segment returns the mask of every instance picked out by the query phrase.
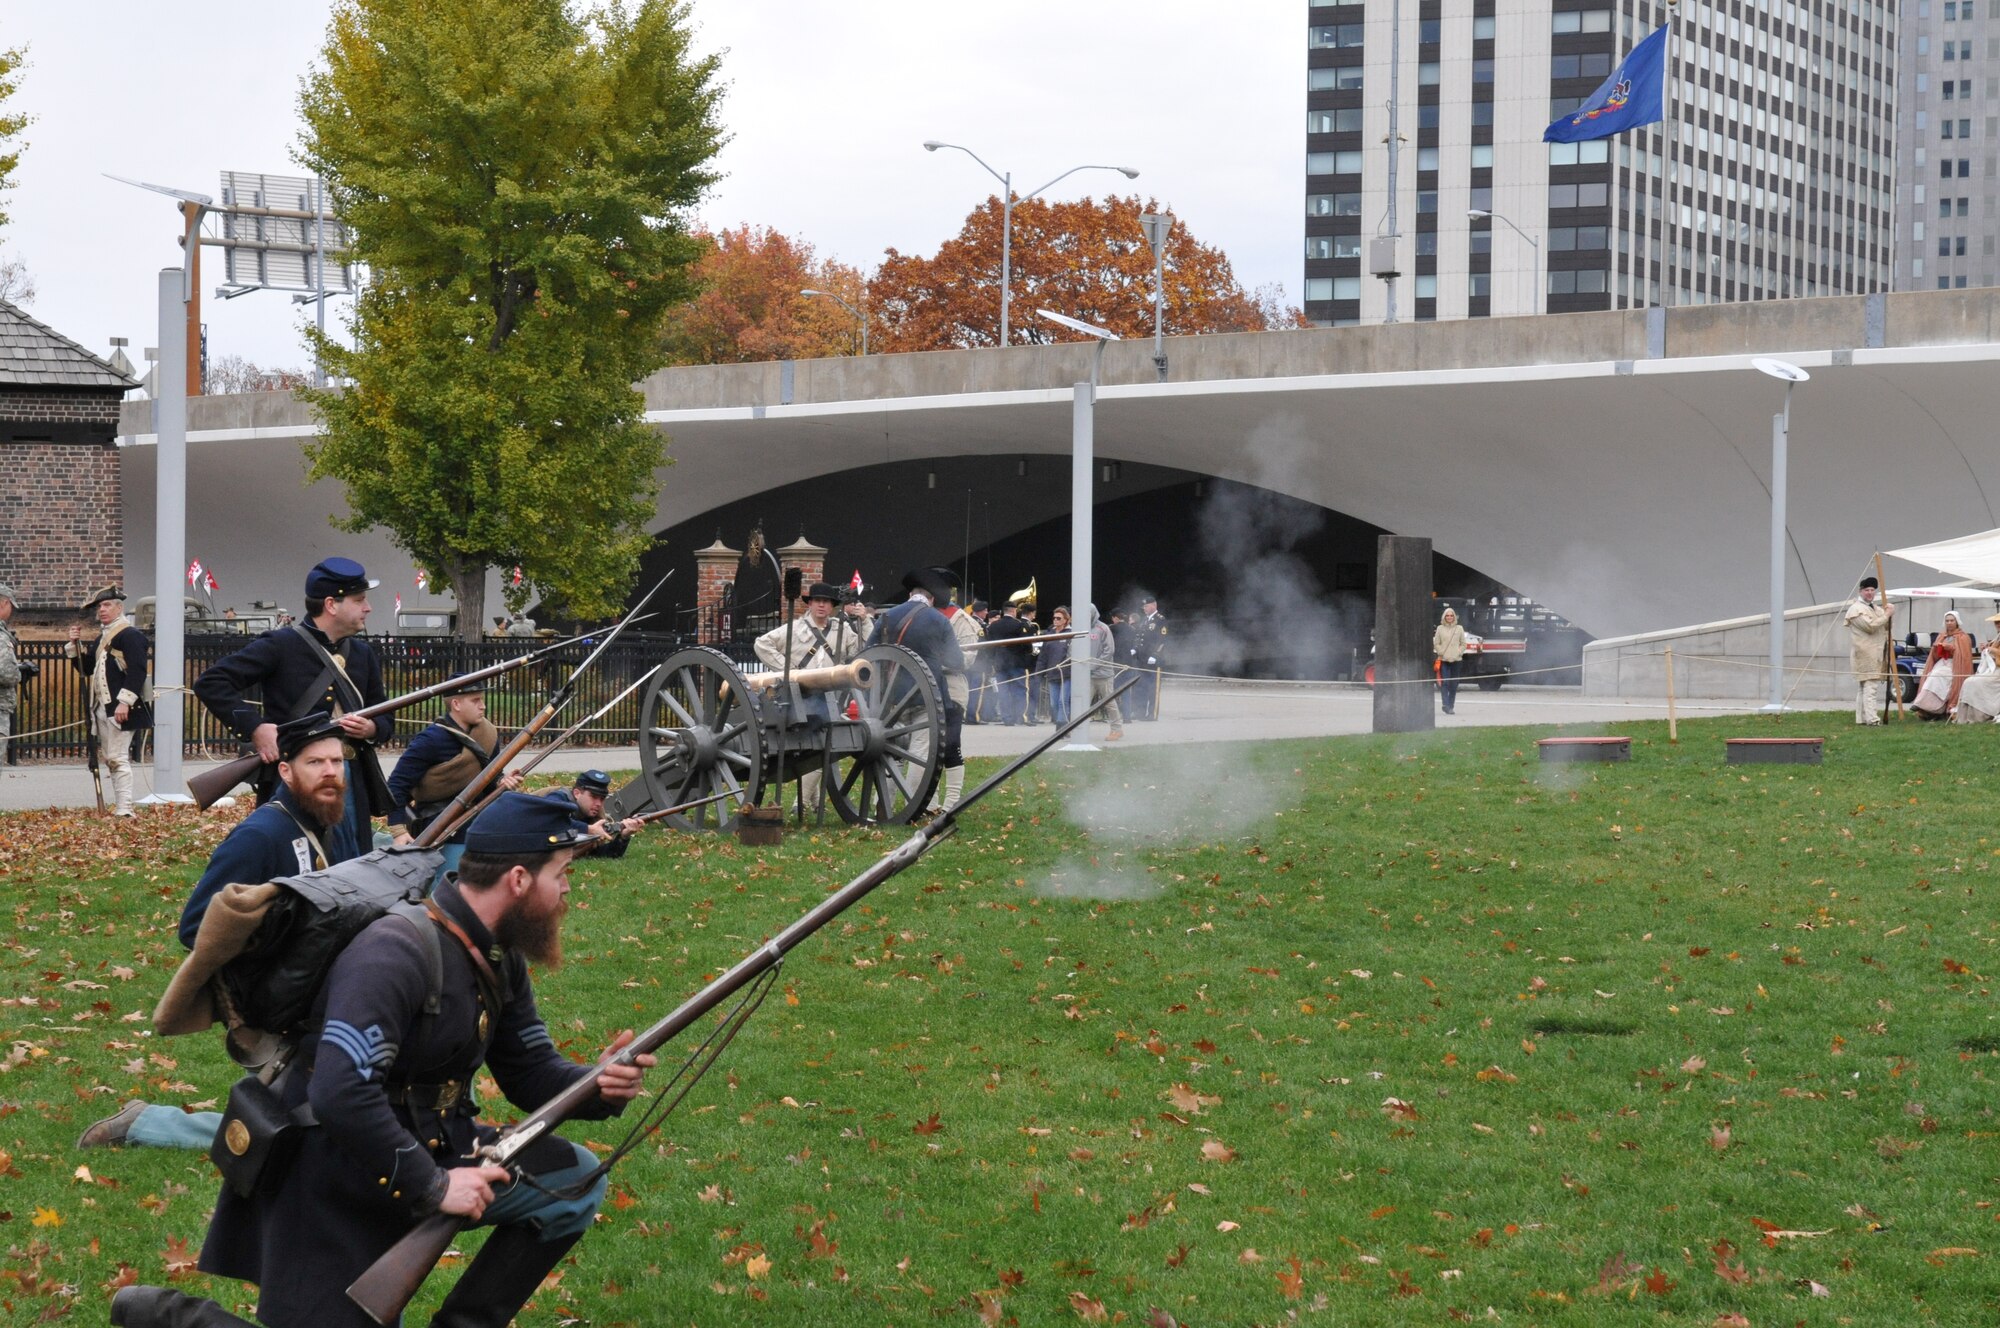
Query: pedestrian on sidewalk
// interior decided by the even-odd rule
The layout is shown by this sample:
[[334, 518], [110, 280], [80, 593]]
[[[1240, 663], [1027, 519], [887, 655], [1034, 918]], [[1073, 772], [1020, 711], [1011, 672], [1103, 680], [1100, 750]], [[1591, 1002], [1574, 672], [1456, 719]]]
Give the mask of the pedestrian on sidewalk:
[[[1109, 693], [1120, 670], [1120, 664], [1117, 658], [1117, 644], [1112, 627], [1101, 619], [1094, 605], [1086, 605], [1085, 611], [1089, 634], [1087, 639], [1091, 661], [1091, 703], [1100, 704]], [[1117, 741], [1123, 738], [1123, 717], [1119, 702], [1115, 699], [1099, 713], [1110, 726], [1106, 741]]]
[[1466, 646], [1466, 635], [1453, 607], [1446, 606], [1433, 637], [1433, 650], [1438, 662], [1438, 685], [1442, 700], [1443, 714], [1454, 715], [1460, 668]]

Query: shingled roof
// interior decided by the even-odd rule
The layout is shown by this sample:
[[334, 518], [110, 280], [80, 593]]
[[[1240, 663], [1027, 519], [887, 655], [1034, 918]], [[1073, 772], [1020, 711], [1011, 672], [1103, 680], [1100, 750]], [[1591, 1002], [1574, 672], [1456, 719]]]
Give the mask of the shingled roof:
[[139, 385], [89, 350], [35, 319], [11, 303], [0, 301], [0, 387], [30, 387], [85, 388], [124, 392]]

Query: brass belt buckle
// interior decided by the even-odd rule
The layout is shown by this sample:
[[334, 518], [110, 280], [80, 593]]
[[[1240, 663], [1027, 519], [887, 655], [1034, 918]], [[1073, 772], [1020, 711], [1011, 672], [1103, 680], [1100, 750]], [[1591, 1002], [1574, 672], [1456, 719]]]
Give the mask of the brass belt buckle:
[[439, 1087], [435, 1110], [442, 1113], [450, 1110], [454, 1107], [459, 1099], [461, 1091], [461, 1084], [457, 1081], [448, 1081]]

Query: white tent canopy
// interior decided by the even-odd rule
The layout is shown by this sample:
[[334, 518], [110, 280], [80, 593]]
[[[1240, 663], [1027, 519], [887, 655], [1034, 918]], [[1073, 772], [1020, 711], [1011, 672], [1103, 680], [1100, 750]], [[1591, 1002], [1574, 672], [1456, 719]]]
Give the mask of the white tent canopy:
[[1969, 602], [1988, 603], [2000, 602], [2000, 591], [1967, 587], [1962, 585], [1898, 588], [1888, 591], [1888, 598], [1903, 600], [1927, 600], [1947, 601], [1964, 600]]
[[1981, 583], [2000, 583], [2000, 528], [1940, 542], [1886, 551], [1888, 555]]

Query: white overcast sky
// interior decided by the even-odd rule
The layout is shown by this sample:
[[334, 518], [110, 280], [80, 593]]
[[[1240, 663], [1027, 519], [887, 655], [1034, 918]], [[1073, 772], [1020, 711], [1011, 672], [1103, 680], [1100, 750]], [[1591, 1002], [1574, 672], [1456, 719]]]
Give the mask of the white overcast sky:
[[[699, 211], [711, 224], [764, 223], [813, 243], [819, 252], [872, 269], [885, 247], [930, 254], [997, 185], [964, 154], [921, 150], [927, 137], [968, 145], [1024, 192], [1081, 163], [1129, 164], [1143, 172], [1137, 182], [1089, 171], [1058, 184], [1052, 197], [1133, 189], [1167, 204], [1198, 237], [1225, 250], [1245, 288], [1279, 282], [1293, 304], [1300, 300], [1304, 6], [1297, 0], [1150, 0], [1146, 3], [1044, 0], [966, 6], [933, 0], [693, 0], [699, 49], [722, 51], [729, 143], [718, 163], [725, 177]], [[0, 47], [27, 44], [31, 63], [14, 107], [36, 115], [0, 235], [0, 256], [25, 259], [40, 291], [29, 311], [102, 354], [112, 336], [130, 337], [132, 361], [157, 340], [156, 272], [180, 260], [172, 203], [104, 178], [105, 172], [216, 194], [222, 169], [294, 174], [297, 82], [317, 54], [330, 6], [325, 0], [208, 0], [193, 6], [148, 0], [25, 0], [0, 6]], [[212, 354], [240, 354], [267, 365], [303, 365], [302, 311], [280, 293], [203, 303]], [[206, 294], [218, 284], [219, 251], [205, 251]]]

